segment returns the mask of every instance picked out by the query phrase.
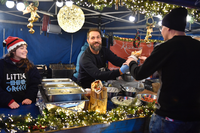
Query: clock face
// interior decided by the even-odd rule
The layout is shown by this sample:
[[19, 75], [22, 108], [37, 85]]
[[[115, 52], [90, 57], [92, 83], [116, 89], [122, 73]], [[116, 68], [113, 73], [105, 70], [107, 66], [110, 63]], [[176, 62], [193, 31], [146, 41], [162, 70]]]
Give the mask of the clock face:
[[73, 33], [81, 29], [85, 21], [85, 17], [83, 12], [78, 6], [74, 5], [73, 5], [70, 7], [69, 7], [65, 5], [66, 6], [64, 6], [60, 9], [58, 14], [57, 17], [59, 26], [66, 32]]

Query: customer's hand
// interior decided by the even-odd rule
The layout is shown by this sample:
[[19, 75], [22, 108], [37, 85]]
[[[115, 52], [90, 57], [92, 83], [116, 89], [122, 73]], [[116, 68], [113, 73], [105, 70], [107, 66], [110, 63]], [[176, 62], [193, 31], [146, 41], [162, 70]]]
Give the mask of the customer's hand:
[[145, 61], [147, 57], [145, 56], [141, 56], [138, 58], [142, 61]]
[[128, 65], [129, 67], [129, 63], [132, 61], [133, 61], [137, 62], [138, 61], [132, 58], [128, 58], [124, 64]]
[[122, 65], [120, 68], [120, 72], [123, 74], [129, 71], [129, 66], [127, 65]]
[[8, 106], [12, 109], [20, 108], [19, 107], [20, 105], [16, 102], [15, 101], [13, 102]]
[[26, 99], [22, 101], [22, 105], [24, 104], [28, 104], [27, 105], [32, 103], [33, 102], [29, 99]]
[[128, 57], [128, 59], [131, 58], [137, 62], [138, 58], [134, 55], [132, 55]]

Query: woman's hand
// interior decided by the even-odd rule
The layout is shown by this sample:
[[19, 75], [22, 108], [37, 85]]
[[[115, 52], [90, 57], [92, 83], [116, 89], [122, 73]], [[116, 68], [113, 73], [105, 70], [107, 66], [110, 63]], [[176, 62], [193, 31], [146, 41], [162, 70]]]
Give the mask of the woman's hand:
[[15, 101], [8, 106], [12, 109], [20, 108], [19, 107], [20, 105], [16, 102]]
[[33, 102], [29, 99], [26, 99], [22, 101], [22, 105], [24, 104], [28, 104], [27, 105], [32, 103]]

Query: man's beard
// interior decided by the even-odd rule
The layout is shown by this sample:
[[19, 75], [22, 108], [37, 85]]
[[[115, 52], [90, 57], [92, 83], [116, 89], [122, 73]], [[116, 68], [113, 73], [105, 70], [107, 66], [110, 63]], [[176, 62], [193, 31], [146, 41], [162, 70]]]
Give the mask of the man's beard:
[[[101, 43], [98, 47], [93, 46], [95, 45], [90, 45], [93, 50], [96, 51], [100, 51], [102, 47]], [[95, 44], [95, 43], [94, 42], [94, 44]], [[98, 44], [99, 44], [99, 43], [98, 42]]]

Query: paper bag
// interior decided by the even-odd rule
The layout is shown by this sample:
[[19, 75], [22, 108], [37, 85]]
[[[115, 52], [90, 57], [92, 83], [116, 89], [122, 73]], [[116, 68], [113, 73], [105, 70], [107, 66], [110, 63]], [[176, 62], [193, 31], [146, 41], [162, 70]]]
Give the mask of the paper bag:
[[107, 88], [105, 87], [103, 87], [103, 85], [101, 81], [99, 80], [94, 81], [91, 85], [91, 92], [90, 99], [88, 107], [88, 111], [94, 111], [102, 113], [106, 113], [107, 107]]

